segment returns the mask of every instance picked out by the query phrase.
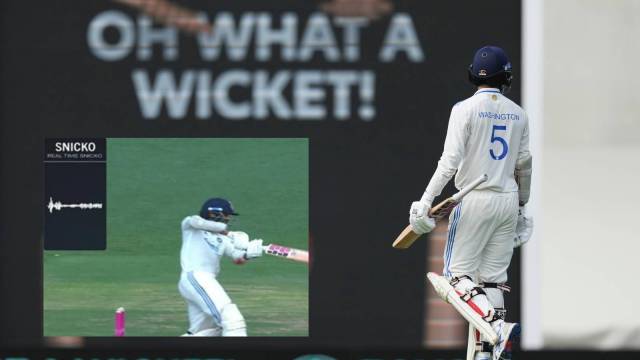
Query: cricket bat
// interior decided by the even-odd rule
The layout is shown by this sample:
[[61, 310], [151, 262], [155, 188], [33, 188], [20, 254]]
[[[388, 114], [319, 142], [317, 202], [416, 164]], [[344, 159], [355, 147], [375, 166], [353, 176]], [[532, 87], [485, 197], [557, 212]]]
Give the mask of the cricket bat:
[[285, 258], [291, 260], [308, 264], [309, 260], [309, 255], [308, 251], [287, 247], [280, 245], [274, 244], [270, 244], [262, 247], [265, 253], [273, 256]]
[[[462, 199], [467, 194], [488, 179], [487, 175], [485, 174], [475, 180], [450, 197], [430, 209], [429, 216], [436, 219], [440, 219], [448, 215]], [[407, 249], [421, 236], [412, 231], [411, 225], [408, 225], [398, 236], [393, 243], [392, 246], [397, 249]]]

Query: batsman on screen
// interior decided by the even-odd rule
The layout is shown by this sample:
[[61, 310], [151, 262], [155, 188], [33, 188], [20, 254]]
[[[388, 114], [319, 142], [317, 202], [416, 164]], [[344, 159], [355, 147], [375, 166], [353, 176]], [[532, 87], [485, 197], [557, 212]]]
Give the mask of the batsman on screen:
[[203, 204], [199, 215], [188, 216], [182, 222], [182, 247], [180, 257], [182, 270], [179, 283], [179, 291], [187, 304], [189, 323], [188, 332], [183, 336], [247, 336], [246, 324], [243, 316], [236, 305], [232, 301], [217, 279], [220, 269], [220, 261], [223, 256], [229, 256], [237, 265], [249, 260], [263, 255], [263, 240], [259, 239], [250, 240], [246, 233], [239, 231], [228, 231], [228, 224], [232, 216], [238, 216], [229, 200], [219, 198], [211, 198]]
[[[429, 275], [441, 297], [453, 305], [480, 333], [473, 331], [475, 336], [470, 338], [470, 359], [509, 358], [510, 343], [519, 336], [519, 324], [505, 322], [503, 291], [508, 291], [507, 274], [514, 247], [527, 240], [531, 233], [532, 220], [525, 216], [523, 207], [528, 202], [532, 159], [529, 150], [529, 120], [523, 109], [504, 95], [510, 87], [512, 76], [511, 64], [505, 52], [498, 47], [486, 46], [477, 51], [468, 70], [469, 80], [478, 88], [473, 96], [456, 104], [452, 108], [442, 155], [421, 199], [411, 204], [409, 223], [416, 234], [429, 233], [435, 226], [435, 220], [428, 215], [433, 202], [454, 175], [456, 188], [461, 189], [484, 174], [488, 175], [487, 180], [468, 193], [449, 214], [448, 236], [445, 248], [443, 273], [445, 284], [438, 282], [440, 275]], [[455, 296], [447, 295], [448, 288], [455, 292]]]

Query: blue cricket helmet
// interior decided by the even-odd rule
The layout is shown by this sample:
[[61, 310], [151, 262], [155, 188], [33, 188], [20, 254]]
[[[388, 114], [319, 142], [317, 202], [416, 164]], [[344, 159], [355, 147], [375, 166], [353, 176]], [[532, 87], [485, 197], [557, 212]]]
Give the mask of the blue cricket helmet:
[[205, 219], [216, 218], [218, 217], [216, 215], [221, 213], [225, 215], [240, 215], [236, 213], [230, 201], [222, 198], [211, 198], [206, 200], [202, 206], [200, 212], [200, 216]]
[[499, 88], [503, 94], [507, 92], [511, 86], [512, 76], [512, 67], [509, 59], [504, 50], [496, 46], [485, 46], [476, 51], [473, 60], [468, 69], [469, 80], [476, 86], [483, 85], [487, 85]]

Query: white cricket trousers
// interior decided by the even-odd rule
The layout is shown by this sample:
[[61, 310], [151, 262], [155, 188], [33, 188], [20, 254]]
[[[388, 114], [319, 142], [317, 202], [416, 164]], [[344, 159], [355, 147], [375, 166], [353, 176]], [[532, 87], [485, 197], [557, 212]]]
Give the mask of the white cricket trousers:
[[222, 327], [221, 312], [224, 307], [231, 303], [231, 300], [225, 291], [215, 277], [213, 273], [197, 271], [182, 272], [178, 285], [179, 292], [186, 301], [188, 310], [189, 326], [189, 331], [194, 334], [207, 329], [215, 329], [217, 333], [222, 334]]
[[476, 282], [484, 282], [505, 283], [507, 279], [507, 271], [512, 257], [518, 207], [518, 192], [510, 192], [504, 193], [487, 190], [475, 190], [467, 194], [451, 213], [449, 219], [448, 235], [444, 253], [444, 266], [443, 273], [445, 277], [450, 278], [468, 275]]

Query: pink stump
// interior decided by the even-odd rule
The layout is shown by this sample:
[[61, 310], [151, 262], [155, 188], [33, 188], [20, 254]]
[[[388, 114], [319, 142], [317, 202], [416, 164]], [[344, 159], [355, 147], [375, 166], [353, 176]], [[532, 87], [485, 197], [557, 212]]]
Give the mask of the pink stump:
[[116, 310], [115, 315], [114, 332], [115, 336], [122, 337], [120, 336], [125, 336], [125, 309], [121, 307]]

